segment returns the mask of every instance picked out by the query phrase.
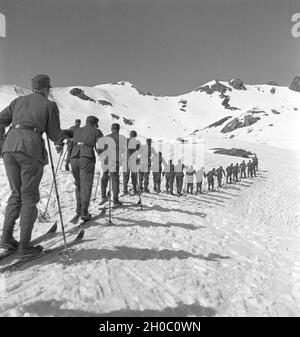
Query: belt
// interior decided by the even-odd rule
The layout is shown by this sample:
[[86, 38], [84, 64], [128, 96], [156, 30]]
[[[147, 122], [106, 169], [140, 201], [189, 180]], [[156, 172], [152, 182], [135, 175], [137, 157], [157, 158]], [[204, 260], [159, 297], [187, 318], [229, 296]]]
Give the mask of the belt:
[[20, 129], [29, 130], [35, 132], [41, 136], [42, 136], [43, 131], [41, 129], [31, 126], [29, 126], [21, 124], [15, 124], [10, 126], [11, 129]]
[[73, 144], [81, 146], [87, 146], [93, 148], [94, 146], [93, 145], [82, 142], [76, 142]]

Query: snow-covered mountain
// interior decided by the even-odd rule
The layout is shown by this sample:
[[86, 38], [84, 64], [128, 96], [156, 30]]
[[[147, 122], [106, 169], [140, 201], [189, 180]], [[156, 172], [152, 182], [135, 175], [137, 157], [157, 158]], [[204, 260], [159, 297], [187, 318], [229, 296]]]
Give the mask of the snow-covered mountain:
[[[118, 122], [124, 130], [136, 129], [140, 135], [153, 138], [157, 137], [162, 139], [195, 135], [199, 137], [209, 135], [240, 139], [247, 141], [261, 143], [279, 147], [296, 149], [299, 138], [298, 128], [300, 119], [300, 96], [296, 77], [289, 88], [280, 86], [273, 82], [262, 85], [245, 85], [240, 79], [233, 79], [227, 82], [218, 80], [209, 82], [189, 93], [177, 96], [158, 97], [140, 90], [128, 82], [119, 82], [112, 84], [104, 84], [92, 87], [73, 86], [53, 89], [51, 99], [56, 101], [61, 112], [61, 119], [64, 127], [69, 126], [71, 120], [77, 118], [85, 119], [87, 115], [97, 115], [100, 120], [100, 127], [104, 132], [108, 132], [112, 122]], [[0, 86], [0, 109], [4, 108], [15, 97], [26, 94], [28, 90], [15, 86]]]

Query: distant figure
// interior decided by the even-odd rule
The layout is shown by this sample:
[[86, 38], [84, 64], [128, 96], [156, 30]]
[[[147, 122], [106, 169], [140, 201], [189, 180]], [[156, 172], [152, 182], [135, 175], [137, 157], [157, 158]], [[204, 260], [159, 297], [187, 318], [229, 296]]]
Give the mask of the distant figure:
[[208, 186], [208, 190], [214, 191], [214, 176], [216, 175], [215, 170], [215, 168], [214, 168], [206, 174], [205, 173], [204, 171], [204, 176], [207, 177]]
[[177, 195], [180, 196], [182, 195], [183, 180], [184, 176], [183, 169], [184, 171], [184, 164], [182, 164], [181, 160], [178, 160], [178, 162], [176, 166], [175, 167], [175, 177], [176, 181]]
[[253, 164], [251, 160], [249, 160], [249, 162], [247, 164], [247, 176], [249, 179], [249, 175], [252, 179], [253, 175]]
[[240, 165], [240, 174], [241, 178], [246, 178], [246, 168], [247, 166], [244, 159], [243, 161]]
[[258, 159], [255, 153], [254, 155], [253, 161], [255, 169], [257, 172], [258, 170]]
[[[69, 171], [69, 167], [70, 163], [71, 153], [74, 145], [73, 140], [72, 138], [67, 138], [67, 143], [66, 141], [67, 147], [67, 154], [65, 166], [65, 170], [68, 171]], [[73, 130], [80, 128], [81, 122], [80, 118], [75, 120], [75, 125], [70, 128], [71, 131], [75, 131]]]
[[226, 168], [226, 182], [231, 184], [232, 182], [233, 167], [233, 163], [231, 163], [231, 165]]
[[169, 194], [174, 195], [173, 190], [175, 173], [174, 170], [175, 170], [174, 165], [172, 161], [173, 160], [169, 160], [169, 162], [164, 171], [163, 174], [165, 176], [166, 182], [166, 193]]
[[193, 194], [194, 174], [195, 176], [196, 172], [192, 164], [190, 167], [186, 169], [186, 175], [187, 189], [187, 193]]
[[204, 167], [201, 167], [198, 171], [197, 169], [196, 176], [196, 189], [197, 193], [202, 193], [202, 187], [204, 172]]
[[148, 138], [147, 140], [146, 138], [146, 144], [141, 146], [140, 149], [140, 161], [139, 182], [139, 188], [141, 192], [150, 193], [149, 186], [149, 179], [151, 167], [151, 160], [152, 156], [156, 154], [155, 150], [152, 146], [152, 139]]
[[233, 166], [233, 171], [232, 169], [233, 175], [233, 181], [234, 183], [238, 182], [239, 165], [237, 162], [235, 166]]
[[158, 193], [162, 192], [161, 191], [161, 184], [162, 166], [163, 160], [162, 156], [162, 152], [158, 152], [158, 154], [154, 154], [153, 157], [153, 181], [154, 191]]
[[222, 187], [222, 176], [224, 173], [224, 177], [226, 177], [226, 176], [225, 172], [222, 166], [221, 166], [216, 170], [216, 174], [219, 188], [220, 187]]

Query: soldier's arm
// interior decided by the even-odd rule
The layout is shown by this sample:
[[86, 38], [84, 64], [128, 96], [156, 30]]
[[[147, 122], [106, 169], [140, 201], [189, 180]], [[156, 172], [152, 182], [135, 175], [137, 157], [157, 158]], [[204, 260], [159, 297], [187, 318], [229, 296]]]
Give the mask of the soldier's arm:
[[12, 114], [15, 103], [16, 100], [15, 100], [11, 102], [9, 106], [8, 106], [3, 110], [1, 111], [0, 116], [0, 139], [2, 139], [5, 133], [5, 128], [9, 126], [11, 124], [12, 120]]
[[49, 115], [48, 121], [46, 129], [46, 133], [50, 140], [54, 142], [62, 142], [66, 137], [72, 138], [73, 136], [73, 130], [70, 129], [66, 130], [62, 130], [60, 124], [59, 111], [57, 106], [55, 102], [50, 102], [48, 107]]

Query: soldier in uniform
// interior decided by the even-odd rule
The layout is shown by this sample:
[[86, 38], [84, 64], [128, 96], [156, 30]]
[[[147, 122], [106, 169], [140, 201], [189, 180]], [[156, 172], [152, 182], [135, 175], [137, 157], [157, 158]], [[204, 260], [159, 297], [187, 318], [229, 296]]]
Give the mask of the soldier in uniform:
[[133, 194], [137, 194], [137, 168], [136, 161], [137, 157], [135, 156], [141, 145], [140, 141], [136, 139], [137, 135], [137, 132], [133, 129], [130, 133], [130, 137], [127, 141], [127, 148], [128, 146], [126, 161], [123, 166], [123, 192], [124, 194], [128, 194], [128, 184], [130, 175], [131, 173], [131, 179], [133, 190]]
[[207, 177], [208, 187], [209, 192], [210, 190], [214, 191], [214, 176], [216, 175], [215, 170], [215, 168], [214, 168], [206, 174], [205, 173], [204, 171], [204, 177]]
[[158, 193], [160, 193], [161, 189], [161, 182], [162, 170], [162, 166], [163, 162], [165, 162], [162, 156], [162, 152], [158, 152], [158, 154], [153, 156], [153, 181], [154, 191]]
[[140, 147], [140, 160], [139, 181], [139, 185], [140, 191], [142, 191], [146, 193], [150, 193], [149, 186], [149, 179], [151, 167], [152, 156], [156, 154], [155, 150], [154, 149], [151, 145], [152, 145], [152, 139], [148, 138], [150, 139], [146, 139], [146, 144]]
[[186, 175], [187, 189], [187, 193], [193, 194], [194, 177], [194, 176], [196, 173], [195, 169], [194, 168], [192, 164], [190, 167], [186, 169]]
[[184, 177], [184, 173], [183, 171], [185, 167], [184, 164], [182, 164], [181, 160], [178, 160], [178, 162], [176, 166], [175, 167], [175, 178], [176, 182], [177, 194], [178, 196], [182, 196], [182, 190]]
[[[122, 158], [127, 151], [127, 139], [123, 136], [119, 134], [120, 126], [118, 123], [113, 123], [111, 127], [112, 133], [104, 137], [104, 141], [108, 138], [108, 155], [104, 160], [106, 167], [101, 180], [101, 185], [102, 203], [104, 203], [108, 200], [107, 195], [107, 188], [110, 178], [111, 180], [114, 206], [120, 206], [123, 204], [119, 199], [119, 183], [120, 185], [119, 177], [120, 163], [124, 162]], [[98, 141], [97, 147], [100, 151], [104, 151], [104, 143]]]
[[224, 177], [226, 176], [225, 172], [222, 166], [221, 166], [217, 169], [216, 170], [216, 174], [219, 188], [220, 187], [222, 187], [222, 177], [224, 173]]
[[255, 173], [256, 176], [256, 171], [258, 171], [258, 159], [255, 153], [254, 155], [253, 161], [254, 165]]
[[[71, 155], [72, 147], [73, 149], [73, 142], [72, 138], [67, 138], [67, 154], [65, 166], [65, 170], [68, 171], [69, 171], [69, 167]], [[75, 125], [70, 128], [71, 131], [75, 130], [75, 129], [80, 127], [81, 123], [81, 121], [80, 119], [76, 119], [75, 121]]]
[[[33, 227], [37, 217], [38, 211], [36, 205], [39, 201], [39, 186], [43, 173], [44, 166], [48, 163], [48, 157], [43, 137], [42, 136], [44, 132], [54, 142], [68, 136], [68, 132], [61, 130], [60, 124], [59, 111], [56, 103], [48, 100], [51, 86], [49, 75], [40, 74], [35, 76], [32, 80], [32, 85], [33, 93], [25, 96], [21, 96], [12, 101], [9, 106], [0, 113], [0, 143], [0, 153], [2, 153], [5, 168], [12, 193], [8, 200], [6, 209], [1, 241], [3, 246], [7, 246], [9, 248], [18, 249], [21, 256], [26, 256], [38, 254], [43, 250], [41, 246], [34, 247], [30, 244]], [[13, 234], [16, 220], [20, 217], [20, 242], [14, 239]], [[11, 127], [2, 141], [7, 126]]]
[[233, 179], [234, 183], [238, 182], [239, 165], [237, 162], [235, 166], [233, 166], [233, 171], [232, 169], [233, 175]]
[[244, 159], [243, 161], [240, 165], [240, 174], [241, 178], [246, 178], [246, 164]]
[[174, 195], [173, 190], [175, 174], [175, 170], [174, 165], [172, 161], [173, 160], [169, 160], [168, 166], [167, 164], [163, 173], [164, 177], [165, 175], [166, 183], [166, 193], [169, 194]]
[[99, 119], [93, 115], [86, 118], [86, 125], [81, 128], [74, 128], [70, 130], [73, 140], [73, 146], [70, 157], [70, 162], [73, 176], [75, 180], [75, 191], [77, 207], [76, 208], [76, 216], [84, 221], [88, 221], [91, 219], [91, 215], [88, 211], [90, 202], [94, 177], [96, 159], [95, 156], [95, 148], [97, 140], [103, 136], [102, 132], [98, 128]]
[[251, 160], [249, 160], [249, 162], [247, 164], [247, 176], [249, 179], [249, 175], [252, 179], [253, 175], [253, 164]]
[[199, 192], [201, 195], [202, 191], [202, 187], [204, 171], [204, 167], [201, 167], [198, 171], [197, 169], [196, 176], [196, 183], [197, 193]]
[[233, 163], [231, 163], [231, 165], [226, 168], [226, 182], [231, 184], [232, 182], [233, 167]]

